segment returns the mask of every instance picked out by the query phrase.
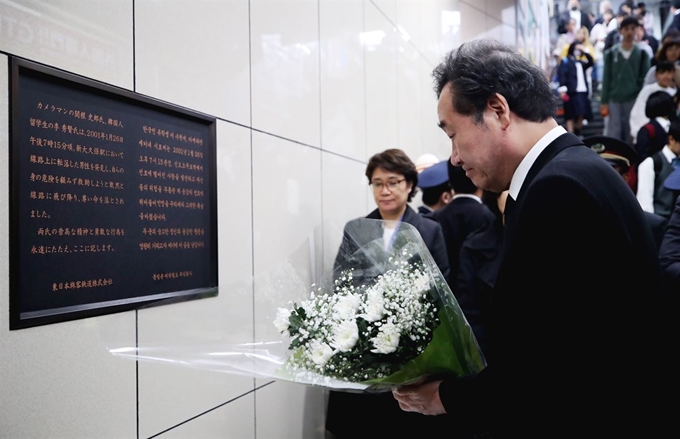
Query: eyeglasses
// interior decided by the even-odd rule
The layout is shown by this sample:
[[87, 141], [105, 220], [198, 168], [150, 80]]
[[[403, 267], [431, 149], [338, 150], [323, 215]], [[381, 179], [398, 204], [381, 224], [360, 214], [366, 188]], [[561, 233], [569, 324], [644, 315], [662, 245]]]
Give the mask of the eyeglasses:
[[392, 192], [399, 188], [400, 184], [405, 181], [405, 179], [402, 179], [398, 180], [391, 180], [384, 183], [380, 181], [372, 182], [370, 183], [373, 187], [374, 192], [381, 192], [386, 185], [390, 192]]

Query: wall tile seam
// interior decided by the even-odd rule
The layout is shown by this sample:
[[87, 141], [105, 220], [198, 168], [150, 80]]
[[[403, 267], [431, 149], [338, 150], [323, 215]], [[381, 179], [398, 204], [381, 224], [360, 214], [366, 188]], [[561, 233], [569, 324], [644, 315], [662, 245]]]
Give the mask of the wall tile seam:
[[202, 416], [207, 414], [241, 398], [250, 394], [255, 394], [259, 390], [276, 382], [274, 381], [270, 381], [258, 387], [252, 389], [227, 401], [200, 413], [170, 427], [162, 431], [152, 435], [146, 439], [152, 439], [160, 436], [180, 426], [188, 423], [201, 417]]

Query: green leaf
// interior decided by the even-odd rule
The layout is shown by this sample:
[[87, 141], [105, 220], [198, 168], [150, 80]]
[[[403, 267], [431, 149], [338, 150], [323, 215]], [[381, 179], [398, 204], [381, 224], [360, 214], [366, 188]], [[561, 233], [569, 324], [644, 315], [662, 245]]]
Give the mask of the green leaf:
[[484, 359], [472, 334], [471, 329], [464, 320], [459, 318], [455, 327], [459, 328], [457, 333], [442, 309], [439, 314], [441, 324], [434, 330], [432, 340], [421, 354], [409, 361], [397, 372], [387, 377], [365, 381], [366, 384], [373, 384], [376, 388], [406, 384], [424, 376], [436, 374], [445, 373], [461, 376], [480, 372], [484, 367]]

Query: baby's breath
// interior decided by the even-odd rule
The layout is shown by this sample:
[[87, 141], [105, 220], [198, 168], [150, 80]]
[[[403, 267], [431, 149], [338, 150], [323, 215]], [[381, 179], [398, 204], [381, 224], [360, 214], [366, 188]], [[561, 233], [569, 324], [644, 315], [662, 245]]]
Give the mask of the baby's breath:
[[388, 376], [398, 371], [408, 361], [420, 354], [431, 340], [433, 330], [439, 323], [438, 319], [435, 294], [436, 284], [420, 262], [407, 262], [412, 255], [405, 251], [400, 257], [390, 259], [391, 268], [369, 285], [353, 286], [353, 270], [343, 271], [335, 280], [331, 294], [315, 286], [305, 301], [293, 305], [292, 309], [279, 308], [275, 325], [280, 332], [291, 337], [290, 348], [293, 352], [285, 366], [295, 379], [314, 384], [321, 384], [329, 377], [352, 382], [359, 382]]

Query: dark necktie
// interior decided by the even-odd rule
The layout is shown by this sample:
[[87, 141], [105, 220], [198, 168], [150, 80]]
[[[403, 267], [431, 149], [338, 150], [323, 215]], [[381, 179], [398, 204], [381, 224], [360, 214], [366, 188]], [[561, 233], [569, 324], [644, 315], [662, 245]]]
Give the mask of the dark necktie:
[[505, 208], [503, 213], [506, 218], [511, 214], [512, 208], [513, 210], [515, 203], [515, 201], [509, 194], [506, 199], [506, 201]]

